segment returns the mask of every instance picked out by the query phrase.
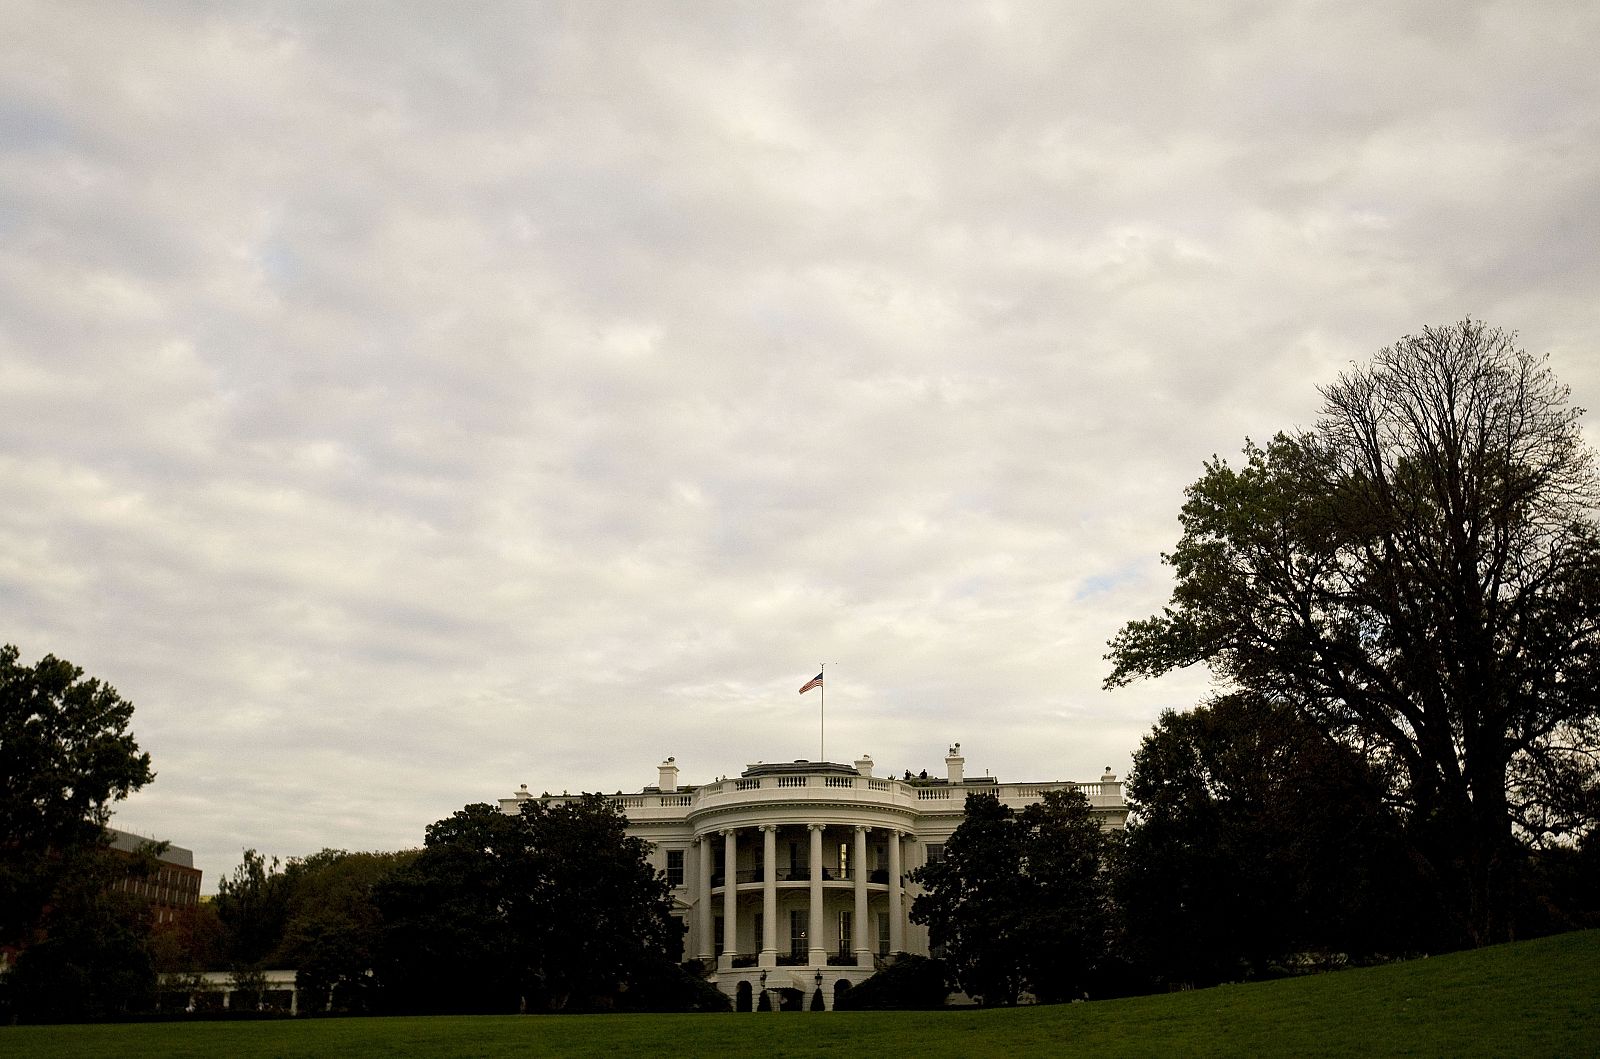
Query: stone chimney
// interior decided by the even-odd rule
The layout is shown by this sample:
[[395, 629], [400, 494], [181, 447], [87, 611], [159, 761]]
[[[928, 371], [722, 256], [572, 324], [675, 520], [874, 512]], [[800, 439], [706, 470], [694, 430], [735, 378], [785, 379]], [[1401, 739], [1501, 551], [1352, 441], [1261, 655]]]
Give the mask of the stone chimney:
[[679, 770], [675, 764], [675, 757], [670, 757], [659, 766], [658, 790], [663, 793], [674, 793], [677, 788], [677, 775]]
[[1109, 783], [1116, 782], [1116, 777], [1109, 765], [1106, 766], [1103, 774], [1099, 780], [1103, 783]]
[[961, 743], [955, 743], [950, 747], [945, 760], [948, 771], [948, 780], [950, 784], [962, 784], [964, 777], [964, 758], [961, 753]]
[[859, 775], [863, 777], [871, 777], [873, 771], [874, 763], [869, 754], [863, 754], [860, 758], [856, 759], [854, 763], [856, 769]]

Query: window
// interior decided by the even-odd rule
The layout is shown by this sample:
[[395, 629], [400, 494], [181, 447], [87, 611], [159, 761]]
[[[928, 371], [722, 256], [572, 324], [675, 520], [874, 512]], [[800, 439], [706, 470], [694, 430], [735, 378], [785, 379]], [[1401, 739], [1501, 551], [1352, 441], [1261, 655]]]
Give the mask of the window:
[[755, 912], [753, 919], [753, 936], [756, 942], [757, 949], [766, 949], [764, 913], [760, 912]]
[[890, 923], [888, 913], [877, 913], [878, 941], [878, 955], [885, 957], [890, 956]]
[[838, 866], [840, 879], [850, 879], [849, 871], [850, 867], [849, 844], [845, 842], [841, 842], [838, 847]]
[[790, 956], [804, 959], [807, 954], [807, 943], [806, 930], [809, 912], [798, 910], [791, 910], [790, 915], [791, 936], [790, 941]]
[[838, 914], [838, 951], [841, 956], [849, 955], [852, 950], [852, 936], [853, 914], [850, 910], [841, 910]]
[[935, 864], [942, 863], [944, 859], [944, 844], [929, 844], [926, 848], [926, 864]]
[[668, 885], [675, 887], [681, 887], [684, 883], [684, 850], [669, 850], [666, 854], [666, 873]]
[[720, 916], [714, 918], [714, 954], [719, 956], [723, 953], [725, 948], [724, 941], [724, 918]]

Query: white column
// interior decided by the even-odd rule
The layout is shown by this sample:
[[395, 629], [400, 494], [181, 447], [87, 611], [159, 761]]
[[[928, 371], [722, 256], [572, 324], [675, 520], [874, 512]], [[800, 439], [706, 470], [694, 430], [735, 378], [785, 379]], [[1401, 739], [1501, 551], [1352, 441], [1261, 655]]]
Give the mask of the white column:
[[763, 925], [764, 935], [761, 941], [759, 964], [761, 968], [777, 968], [776, 940], [778, 933], [776, 875], [776, 825], [760, 825], [763, 836]]
[[823, 824], [810, 824], [810, 906], [808, 939], [809, 943], [809, 965], [813, 967], [826, 966], [826, 955], [823, 939], [823, 921], [822, 850]]
[[729, 828], [720, 832], [724, 837], [725, 862], [724, 879], [724, 910], [723, 955], [719, 962], [719, 970], [732, 970], [734, 956], [737, 952], [737, 844], [736, 829]]
[[889, 838], [889, 878], [888, 909], [890, 929], [890, 948], [891, 954], [905, 951], [902, 885], [902, 869], [901, 836], [899, 831], [890, 829]]
[[698, 956], [705, 965], [711, 966], [714, 959], [714, 912], [711, 886], [712, 862], [712, 844], [710, 835], [702, 835], [696, 839], [698, 846], [698, 876], [697, 885], [700, 896], [697, 910]]
[[870, 950], [867, 939], [869, 932], [867, 878], [867, 840], [869, 828], [863, 825], [856, 825], [853, 864], [855, 891], [855, 907], [853, 917], [853, 949], [858, 967], [871, 967]]

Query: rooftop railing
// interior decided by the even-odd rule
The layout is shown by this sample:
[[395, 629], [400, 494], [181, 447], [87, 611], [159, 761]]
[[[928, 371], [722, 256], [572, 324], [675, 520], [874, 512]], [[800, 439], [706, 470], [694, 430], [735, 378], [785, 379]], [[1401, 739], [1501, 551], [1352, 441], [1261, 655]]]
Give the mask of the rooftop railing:
[[[820, 773], [812, 774], [742, 777], [719, 780], [684, 792], [632, 794], [609, 796], [605, 800], [637, 821], [680, 819], [690, 810], [750, 801], [783, 801], [794, 797], [809, 798], [824, 796], [857, 804], [894, 806], [923, 813], [957, 813], [963, 810], [966, 797], [971, 793], [989, 794], [1016, 808], [1038, 801], [1050, 790], [1080, 790], [1094, 808], [1109, 809], [1125, 808], [1121, 781], [1028, 783], [1022, 784], [908, 782], [898, 779]], [[558, 803], [573, 800], [578, 796], [545, 796], [548, 801]]]

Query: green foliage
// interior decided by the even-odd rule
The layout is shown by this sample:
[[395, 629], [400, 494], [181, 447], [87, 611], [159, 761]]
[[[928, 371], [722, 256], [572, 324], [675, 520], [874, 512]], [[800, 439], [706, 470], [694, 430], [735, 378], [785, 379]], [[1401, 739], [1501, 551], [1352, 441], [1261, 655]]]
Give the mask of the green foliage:
[[29, 1021], [108, 1018], [142, 1010], [152, 1002], [155, 982], [143, 905], [110, 889], [126, 873], [148, 867], [149, 857], [128, 861], [110, 853], [105, 828], [112, 804], [153, 780], [149, 759], [127, 731], [134, 708], [110, 686], [83, 676], [82, 669], [49, 655], [32, 667], [21, 665], [16, 647], [0, 646], [0, 851], [0, 946], [21, 949], [6, 984], [12, 1016]]
[[907, 953], [897, 953], [886, 966], [836, 999], [836, 1010], [846, 1011], [889, 1010], [937, 1010], [944, 1006], [948, 996], [948, 969], [942, 961]]
[[82, 862], [72, 852], [106, 845], [104, 829], [112, 805], [153, 780], [149, 755], [141, 752], [128, 730], [134, 708], [111, 687], [95, 679], [84, 679], [82, 669], [48, 654], [32, 667], [20, 665], [17, 647], [0, 645], [0, 848], [7, 852], [0, 860], [0, 945], [21, 945], [30, 941], [58, 888], [71, 883], [66, 873]]
[[[308, 857], [269, 861], [255, 850], [246, 850], [241, 864], [219, 884], [219, 894], [212, 904], [221, 935], [219, 948], [227, 965], [240, 970], [283, 967], [295, 968], [306, 1012], [362, 1013], [372, 1008], [374, 983], [371, 973], [384, 924], [374, 894], [393, 873], [416, 858], [417, 853], [354, 853], [326, 848]], [[205, 944], [203, 913], [194, 924], [203, 933], [189, 940]], [[174, 968], [218, 965], [204, 961]]]
[[226, 967], [228, 960], [225, 932], [213, 900], [182, 911], [170, 919], [152, 924], [150, 941], [152, 956], [157, 971], [166, 974], [180, 974], [200, 969]]
[[298, 1055], [336, 1055], [344, 1059], [394, 1056], [613, 1057], [627, 1055], [755, 1055], [884, 1056], [918, 1052], [957, 1055], [1306, 1055], [1368, 1057], [1376, 1055], [1545, 1056], [1592, 1054], [1600, 1025], [1593, 998], [1600, 993], [1600, 933], [1592, 931], [1404, 963], [1286, 980], [1104, 1002], [996, 1010], [846, 1012], [811, 1018], [688, 1015], [580, 1016], [549, 1020], [520, 1017], [388, 1018], [100, 1026], [0, 1027], [0, 1048], [35, 1059], [74, 1059], [86, 1055], [148, 1056], [225, 1055], [233, 1059]]
[[277, 858], [268, 861], [254, 849], [244, 851], [242, 862], [229, 877], [221, 879], [214, 903], [217, 915], [224, 929], [225, 947], [229, 964], [234, 967], [262, 967], [280, 946], [287, 921], [290, 895], [289, 884]]
[[1595, 828], [1600, 797], [1600, 535], [1594, 453], [1582, 443], [1578, 410], [1541, 361], [1514, 347], [1514, 337], [1471, 320], [1404, 339], [1323, 391], [1324, 407], [1315, 429], [1247, 447], [1241, 469], [1214, 459], [1187, 492], [1180, 543], [1165, 559], [1177, 576], [1171, 602], [1161, 615], [1127, 624], [1110, 643], [1111, 686], [1203, 661], [1238, 690], [1293, 705], [1326, 732], [1382, 764], [1408, 814], [1414, 851], [1428, 864], [1438, 896], [1464, 940], [1480, 943], [1508, 936], [1521, 851], [1513, 839], [1514, 820], [1533, 838], [1571, 839]]
[[625, 990], [620, 991], [617, 997], [617, 1010], [634, 1012], [726, 1012], [732, 1010], [732, 1000], [706, 980], [703, 973], [695, 973], [682, 965], [663, 959], [651, 959], [635, 969]]
[[156, 976], [149, 948], [148, 906], [140, 900], [111, 888], [127, 872], [126, 862], [105, 850], [91, 846], [69, 852], [39, 937], [21, 952], [5, 980], [12, 1016], [23, 1022], [90, 1021], [124, 1017], [148, 1010], [154, 1005]]
[[267, 989], [267, 979], [260, 969], [248, 967], [243, 967], [232, 970], [228, 977], [232, 992], [229, 1001], [230, 1010], [237, 1012], [248, 1012], [259, 1009], [266, 999]]
[[428, 828], [425, 850], [377, 889], [384, 924], [375, 967], [389, 1003], [403, 1010], [485, 1011], [564, 1010], [612, 1006], [641, 970], [664, 958], [680, 924], [670, 916], [670, 888], [645, 860], [649, 845], [625, 834], [626, 819], [597, 794], [567, 803], [526, 802], [519, 816], [509, 816], [490, 805], [471, 805]]
[[1138, 749], [1126, 788], [1133, 817], [1114, 860], [1114, 889], [1124, 925], [1123, 945], [1138, 966], [1164, 983], [1206, 983], [1260, 976], [1306, 952], [1329, 952], [1364, 958], [1427, 948], [1429, 913], [1421, 901], [1421, 883], [1405, 851], [1400, 821], [1384, 802], [1384, 782], [1365, 761], [1289, 708], [1234, 694], [1185, 713], [1166, 712]]
[[363, 1013], [372, 1006], [374, 983], [371, 973], [383, 925], [373, 894], [393, 873], [416, 858], [417, 853], [350, 853], [340, 850], [326, 849], [307, 858], [291, 860], [284, 874], [288, 898], [283, 936], [271, 961], [274, 965], [296, 968], [303, 1009], [310, 1013], [327, 1010], [348, 1013]]
[[1101, 870], [1108, 842], [1081, 791], [1053, 791], [1018, 815], [991, 794], [968, 794], [963, 821], [945, 845], [943, 859], [909, 874], [925, 890], [913, 901], [911, 920], [928, 925], [931, 943], [944, 949], [957, 986], [983, 1005], [1012, 1005], [1027, 991], [1047, 1003], [1081, 995], [1106, 947], [1109, 917], [1105, 878]]

